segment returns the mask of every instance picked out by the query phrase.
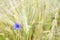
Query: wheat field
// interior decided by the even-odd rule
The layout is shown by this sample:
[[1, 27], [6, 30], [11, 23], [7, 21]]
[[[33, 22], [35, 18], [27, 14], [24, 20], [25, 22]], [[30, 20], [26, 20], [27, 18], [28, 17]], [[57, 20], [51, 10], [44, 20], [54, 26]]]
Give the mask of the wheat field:
[[0, 0], [0, 40], [60, 40], [60, 0]]

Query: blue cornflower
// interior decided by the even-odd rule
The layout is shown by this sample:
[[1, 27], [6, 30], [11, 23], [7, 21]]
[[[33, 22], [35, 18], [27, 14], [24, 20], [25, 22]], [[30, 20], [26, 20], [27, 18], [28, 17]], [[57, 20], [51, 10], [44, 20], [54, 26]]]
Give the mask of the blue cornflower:
[[14, 29], [17, 30], [21, 29], [21, 24], [17, 23], [14, 24]]

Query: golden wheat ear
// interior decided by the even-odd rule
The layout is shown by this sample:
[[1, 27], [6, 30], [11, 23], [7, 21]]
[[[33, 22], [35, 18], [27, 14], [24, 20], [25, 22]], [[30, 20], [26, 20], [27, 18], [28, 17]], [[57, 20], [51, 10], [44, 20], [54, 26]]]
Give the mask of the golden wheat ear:
[[60, 40], [60, 1], [58, 0], [0, 0], [0, 40]]

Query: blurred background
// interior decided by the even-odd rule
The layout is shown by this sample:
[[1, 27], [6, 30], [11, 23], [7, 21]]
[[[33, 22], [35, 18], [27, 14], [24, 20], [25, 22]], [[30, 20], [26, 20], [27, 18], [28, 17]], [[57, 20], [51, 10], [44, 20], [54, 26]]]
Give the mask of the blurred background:
[[60, 0], [0, 0], [0, 40], [60, 40]]

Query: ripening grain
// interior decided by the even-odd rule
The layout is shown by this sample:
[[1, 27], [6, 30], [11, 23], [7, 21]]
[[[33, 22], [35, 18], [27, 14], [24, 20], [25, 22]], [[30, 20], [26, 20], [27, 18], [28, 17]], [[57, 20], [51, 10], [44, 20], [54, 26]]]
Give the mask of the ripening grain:
[[60, 0], [0, 0], [0, 40], [60, 40]]

